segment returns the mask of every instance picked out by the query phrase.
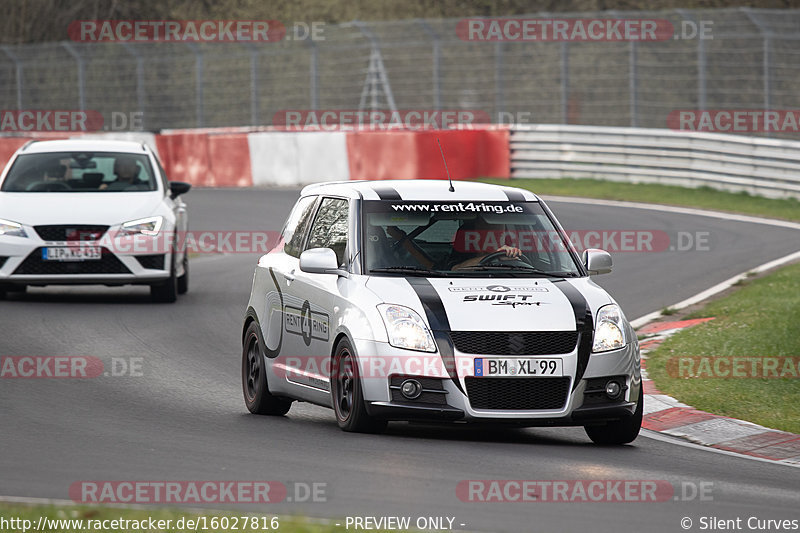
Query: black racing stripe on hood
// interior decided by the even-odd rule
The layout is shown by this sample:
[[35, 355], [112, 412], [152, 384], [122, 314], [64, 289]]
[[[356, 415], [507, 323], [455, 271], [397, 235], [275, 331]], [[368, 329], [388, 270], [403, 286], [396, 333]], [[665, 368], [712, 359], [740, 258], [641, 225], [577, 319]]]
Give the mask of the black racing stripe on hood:
[[444, 305], [436, 290], [427, 279], [418, 277], [408, 277], [406, 280], [418, 296], [425, 312], [441, 357], [449, 376], [461, 392], [466, 395], [461, 386], [457, 373], [454, 352], [454, 348], [450, 334], [451, 329]]
[[388, 200], [393, 201], [402, 199], [398, 192], [392, 187], [386, 186], [373, 187], [374, 192], [378, 195], [380, 200]]
[[565, 279], [559, 279], [552, 282], [568, 299], [573, 309], [578, 333], [578, 360], [575, 379], [573, 386], [574, 390], [584, 374], [590, 358], [593, 344], [593, 339], [594, 329], [592, 313], [586, 300], [579, 290], [577, 289]]
[[503, 189], [509, 201], [520, 202], [525, 202], [526, 200], [524, 195], [522, 192], [514, 190], [507, 190]]

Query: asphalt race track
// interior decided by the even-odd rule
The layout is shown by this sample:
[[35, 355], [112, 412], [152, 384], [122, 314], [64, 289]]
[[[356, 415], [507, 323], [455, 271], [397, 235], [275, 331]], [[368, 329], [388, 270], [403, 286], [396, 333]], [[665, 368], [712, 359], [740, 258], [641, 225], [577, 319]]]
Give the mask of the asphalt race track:
[[[326, 483], [326, 501], [307, 503], [285, 502], [271, 506], [241, 506], [245, 510], [330, 517], [357, 515], [452, 516], [458, 529], [507, 531], [677, 532], [683, 517], [694, 519], [696, 531], [701, 516], [727, 518], [797, 519], [800, 506], [800, 469], [743, 459], [640, 436], [632, 446], [605, 448], [592, 445], [581, 428], [501, 430], [392, 424], [384, 436], [341, 433], [330, 410], [296, 403], [286, 418], [266, 418], [246, 413], [240, 386], [241, 324], [257, 256], [250, 254], [200, 256], [191, 261], [191, 290], [175, 304], [151, 304], [146, 287], [37, 287], [0, 303], [0, 356], [45, 355], [91, 355], [103, 360], [141, 358], [142, 376], [107, 376], [90, 379], [0, 379], [0, 496], [69, 499], [69, 486], [81, 480], [266, 480]], [[622, 229], [709, 232], [709, 250], [614, 254], [615, 272], [597, 280], [615, 296], [632, 319], [688, 297], [735, 274], [800, 249], [797, 230], [636, 209], [554, 203], [549, 204], [567, 229]], [[675, 486], [713, 483], [712, 501], [669, 501], [654, 503], [464, 503], [455, 495], [458, 481], [482, 479], [562, 480], [567, 479], [665, 480]], [[193, 230], [278, 230], [298, 194], [295, 190], [195, 190], [186, 195]]]

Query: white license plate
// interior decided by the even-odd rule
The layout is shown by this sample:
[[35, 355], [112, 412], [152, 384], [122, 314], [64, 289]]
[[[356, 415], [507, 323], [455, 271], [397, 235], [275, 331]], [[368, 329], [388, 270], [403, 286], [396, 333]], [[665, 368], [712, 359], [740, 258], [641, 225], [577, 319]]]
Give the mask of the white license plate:
[[97, 260], [101, 260], [101, 248], [93, 246], [76, 246], [72, 247], [46, 247], [42, 249], [42, 259], [46, 261], [74, 261]]
[[474, 358], [474, 377], [543, 377], [558, 376], [563, 376], [562, 359], [552, 358]]

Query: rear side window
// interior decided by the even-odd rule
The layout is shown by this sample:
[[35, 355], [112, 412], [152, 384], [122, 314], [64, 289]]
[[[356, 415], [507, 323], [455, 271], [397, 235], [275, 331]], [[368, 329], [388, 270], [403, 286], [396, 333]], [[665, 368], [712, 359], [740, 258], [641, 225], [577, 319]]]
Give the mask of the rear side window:
[[321, 204], [311, 229], [306, 249], [319, 248], [330, 248], [336, 253], [337, 261], [340, 266], [344, 264], [345, 251], [347, 246], [348, 224], [348, 217], [349, 209], [347, 200], [334, 198], [324, 198]]
[[297, 203], [289, 216], [282, 232], [282, 240], [284, 243], [284, 253], [298, 258], [302, 250], [303, 238], [313, 213], [313, 209], [317, 196], [308, 196], [300, 199]]

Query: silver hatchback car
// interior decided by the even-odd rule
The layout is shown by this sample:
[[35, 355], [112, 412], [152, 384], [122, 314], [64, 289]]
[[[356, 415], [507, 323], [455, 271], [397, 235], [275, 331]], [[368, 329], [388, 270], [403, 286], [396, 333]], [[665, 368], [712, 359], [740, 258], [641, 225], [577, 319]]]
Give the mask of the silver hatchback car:
[[258, 261], [243, 326], [242, 383], [246, 407], [254, 414], [285, 415], [295, 399], [333, 408], [339, 426], [346, 431], [381, 432], [390, 420], [436, 420], [531, 426], [582, 426], [595, 443], [620, 444], [634, 441], [641, 427], [643, 398], [637, 337], [616, 302], [589, 277], [611, 271], [611, 257], [603, 250], [588, 250], [580, 257], [546, 204], [529, 190], [459, 181], [452, 192], [447, 182], [428, 180], [399, 180], [390, 182], [343, 182], [306, 186], [283, 228], [278, 245]]

